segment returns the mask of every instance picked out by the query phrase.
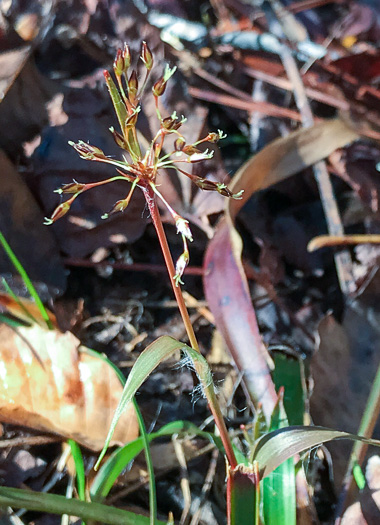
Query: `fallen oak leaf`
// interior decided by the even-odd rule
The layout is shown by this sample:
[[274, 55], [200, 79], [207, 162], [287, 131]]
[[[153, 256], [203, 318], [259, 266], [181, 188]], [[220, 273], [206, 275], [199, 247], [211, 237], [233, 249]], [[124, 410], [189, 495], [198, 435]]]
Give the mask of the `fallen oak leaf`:
[[[114, 369], [104, 360], [85, 347], [80, 345], [80, 341], [70, 332], [62, 333], [56, 330], [47, 330], [36, 324], [30, 327], [12, 327], [0, 323], [0, 421], [25, 426], [71, 438], [86, 447], [96, 451], [102, 448], [115, 410], [122, 392], [122, 385]], [[133, 406], [129, 405], [119, 421], [113, 437], [112, 444], [124, 444], [138, 437], [138, 424]]]

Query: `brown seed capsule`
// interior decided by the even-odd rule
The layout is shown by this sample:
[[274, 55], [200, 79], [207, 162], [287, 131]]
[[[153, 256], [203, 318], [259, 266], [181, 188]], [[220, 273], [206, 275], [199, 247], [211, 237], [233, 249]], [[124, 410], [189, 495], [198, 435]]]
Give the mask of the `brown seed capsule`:
[[142, 51], [141, 58], [149, 72], [152, 69], [153, 65], [153, 56], [148, 46], [144, 40], [142, 43]]
[[162, 126], [164, 129], [171, 130], [173, 129], [176, 123], [176, 119], [175, 119], [172, 117], [167, 117], [162, 120]]
[[189, 156], [194, 154], [197, 153], [201, 153], [201, 150], [192, 145], [186, 145], [182, 150], [185, 154], [189, 155]]
[[85, 188], [85, 184], [74, 181], [74, 182], [63, 185], [62, 187], [54, 191], [57, 193], [60, 194], [64, 193], [67, 194], [73, 194], [81, 192]]
[[179, 137], [175, 140], [174, 145], [174, 147], [176, 151], [182, 151], [185, 146], [186, 143], [184, 138], [183, 137]]
[[203, 190], [210, 191], [218, 191], [217, 184], [214, 182], [210, 180], [204, 178], [200, 178], [193, 181], [197, 186]]
[[156, 83], [155, 83], [152, 89], [153, 95], [156, 97], [162, 96], [165, 91], [166, 87], [166, 82], [162, 76]]
[[125, 199], [117, 201], [111, 210], [108, 214], [112, 214], [118, 212], [123, 212], [127, 207], [129, 202], [128, 199]]

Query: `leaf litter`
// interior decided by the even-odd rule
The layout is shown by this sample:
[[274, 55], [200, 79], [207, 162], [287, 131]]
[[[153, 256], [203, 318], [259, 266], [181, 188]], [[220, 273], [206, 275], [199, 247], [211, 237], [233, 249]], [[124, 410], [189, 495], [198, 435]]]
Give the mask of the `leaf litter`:
[[[252, 356], [245, 348], [259, 348], [263, 384], [269, 385], [270, 359], [261, 342], [254, 311], [265, 343], [282, 342], [297, 348], [301, 355], [314, 353], [314, 345], [305, 332], [316, 338], [318, 325], [333, 325], [330, 343], [325, 331], [320, 332], [320, 350], [314, 355], [311, 379], [314, 383], [311, 414], [315, 424], [356, 432], [371, 379], [378, 365], [376, 253], [363, 257], [363, 246], [351, 251], [358, 288], [349, 301], [342, 296], [336, 277], [331, 247], [308, 255], [307, 244], [316, 235], [327, 233], [314, 181], [306, 167], [332, 153], [327, 162], [346, 233], [378, 233], [377, 183], [379, 104], [376, 40], [379, 16], [375, 8], [356, 1], [349, 7], [331, 4], [297, 14], [300, 42], [305, 34], [317, 45], [330, 38], [324, 58], [315, 60], [296, 53], [317, 125], [294, 136], [308, 137], [301, 147], [310, 146], [304, 162], [297, 153], [292, 133], [302, 118], [292, 99], [293, 88], [275, 51], [239, 47], [236, 35], [261, 43], [256, 35], [278, 36], [261, 11], [238, 1], [208, 5], [208, 29], [199, 4], [192, 8], [180, 2], [156, 2], [148, 17], [141, 11], [143, 4], [93, 1], [70, 9], [66, 2], [57, 2], [54, 21], [31, 47], [39, 77], [28, 107], [18, 94], [30, 86], [32, 77], [18, 75], [0, 106], [7, 123], [0, 145], [23, 179], [11, 178], [20, 193], [28, 186], [27, 206], [10, 204], [0, 217], [2, 230], [20, 224], [22, 247], [15, 249], [33, 279], [62, 290], [66, 287], [61, 264], [70, 256], [72, 263], [68, 292], [57, 309], [75, 311], [84, 296], [85, 305], [75, 330], [83, 343], [106, 352], [117, 363], [130, 367], [143, 347], [164, 332], [178, 338], [178, 318], [171, 307], [149, 306], [153, 301], [162, 306], [170, 295], [165, 282], [156, 274], [138, 273], [133, 264], [142, 262], [152, 267], [162, 264], [142, 202], [135, 196], [128, 211], [103, 222], [99, 216], [116, 201], [111, 189], [106, 198], [100, 193], [78, 203], [74, 219], [64, 219], [55, 226], [55, 242], [47, 239], [39, 218], [25, 215], [31, 208], [42, 207], [41, 217], [50, 213], [60, 200], [52, 190], [75, 179], [83, 182], [105, 174], [81, 162], [67, 145], [67, 140], [94, 142], [116, 155], [108, 127], [114, 123], [101, 82], [101, 68], [110, 66], [115, 49], [126, 39], [137, 52], [143, 37], [160, 57], [181, 70], [164, 104], [169, 115], [175, 108], [188, 117], [195, 141], [206, 129], [221, 128], [229, 135], [214, 166], [199, 175], [225, 181], [252, 155], [263, 149], [250, 163], [253, 172], [241, 182], [246, 204], [238, 216], [236, 208], [229, 211], [237, 229], [223, 230], [226, 218], [216, 226], [216, 219], [224, 204], [219, 195], [192, 190], [167, 172], [160, 188], [166, 199], [190, 222], [197, 233], [192, 261], [200, 268], [206, 248], [205, 292], [218, 329], [223, 333], [237, 366], [237, 383], [243, 369], [252, 370]], [[192, 390], [191, 373], [174, 371], [166, 364], [148, 380], [140, 395], [144, 414], [152, 424], [160, 426], [184, 413], [198, 423], [207, 416], [201, 400], [193, 409], [186, 396]], [[251, 400], [243, 385], [227, 408], [232, 428], [248, 421]], [[125, 316], [137, 335], [146, 332], [148, 337], [125, 355], [125, 346], [132, 336], [113, 320]], [[206, 354], [211, 345], [212, 327], [206, 319], [195, 312], [193, 318], [201, 334], [202, 349]], [[44, 106], [59, 92], [63, 107], [58, 112], [35, 119], [30, 108]], [[141, 133], [149, 142], [154, 128], [154, 110], [146, 105]], [[23, 32], [21, 7], [13, 7], [6, 20], [24, 36], [34, 31]], [[199, 276], [185, 276], [186, 288], [199, 300], [204, 299]], [[349, 451], [332, 459], [337, 471], [337, 492]], [[169, 496], [167, 473], [159, 483], [173, 509], [182, 496]], [[125, 301], [136, 296], [143, 309], [128, 316]], [[276, 171], [270, 162], [284, 154], [289, 164]], [[318, 149], [318, 129], [331, 127], [331, 133]], [[221, 274], [219, 287], [213, 283], [209, 260]], [[319, 120], [337, 117], [337, 110], [349, 126]], [[198, 67], [210, 73], [216, 85], [195, 73]], [[240, 317], [236, 323], [220, 313], [227, 308]], [[263, 147], [281, 134], [286, 136], [278, 143], [271, 143], [266, 157]], [[169, 11], [177, 17], [163, 27], [162, 19]], [[81, 320], [99, 317], [100, 324], [81, 325]], [[225, 363], [216, 373], [218, 378], [231, 371]], [[302, 173], [279, 183], [278, 172], [286, 175]], [[91, 255], [98, 270], [85, 269]], [[207, 466], [207, 456], [197, 461], [201, 471]], [[185, 29], [186, 38], [174, 28], [180, 22]], [[167, 226], [175, 251], [175, 230]], [[129, 267], [131, 271], [116, 271], [117, 263]], [[275, 394], [269, 391], [265, 402], [270, 406]], [[50, 261], [51, 280], [42, 266]], [[223, 250], [219, 254], [212, 251], [218, 240]], [[339, 352], [341, 337], [345, 340], [343, 357]], [[200, 33], [189, 32], [195, 20]], [[107, 329], [96, 341], [99, 326]], [[230, 94], [227, 87], [246, 94]], [[71, 339], [73, 347], [78, 348], [78, 339]], [[338, 18], [339, 33], [332, 22]], [[10, 196], [2, 189], [0, 198]], [[16, 243], [15, 233], [7, 239]], [[16, 336], [8, 332], [13, 345]], [[299, 8], [293, 2], [289, 11]], [[234, 281], [229, 272], [235, 268]], [[12, 198], [17, 203], [17, 191]]]

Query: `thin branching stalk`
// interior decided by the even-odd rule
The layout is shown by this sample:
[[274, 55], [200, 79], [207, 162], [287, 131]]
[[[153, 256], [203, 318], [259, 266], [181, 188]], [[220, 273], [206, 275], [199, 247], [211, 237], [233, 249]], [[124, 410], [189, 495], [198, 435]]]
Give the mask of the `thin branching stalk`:
[[[151, 186], [147, 185], [143, 190], [150, 213], [160, 244], [161, 248], [168, 271], [172, 287], [189, 340], [191, 346], [199, 352], [199, 347], [182, 293], [181, 287], [176, 285], [174, 278], [176, 272], [170, 251], [156, 200], [156, 196]], [[235, 468], [238, 465], [236, 459], [220, 407], [216, 397], [214, 389], [212, 385], [202, 384], [208, 401], [209, 406], [220, 434], [221, 439], [231, 468]], [[198, 364], [194, 360], [193, 364], [196, 371]]]

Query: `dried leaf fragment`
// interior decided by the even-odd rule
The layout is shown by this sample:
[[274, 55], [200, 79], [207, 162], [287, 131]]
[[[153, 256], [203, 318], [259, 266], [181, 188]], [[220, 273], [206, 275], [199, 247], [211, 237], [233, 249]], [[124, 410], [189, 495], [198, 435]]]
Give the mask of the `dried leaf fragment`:
[[[73, 334], [46, 330], [39, 326], [11, 328], [3, 323], [0, 327], [0, 421], [7, 422], [55, 433], [74, 440], [95, 451], [102, 448], [115, 410], [122, 392], [122, 386], [114, 370], [105, 361], [89, 352]], [[120, 419], [114, 434], [112, 444], [123, 444], [138, 437], [138, 425], [134, 408], [131, 404]]]

